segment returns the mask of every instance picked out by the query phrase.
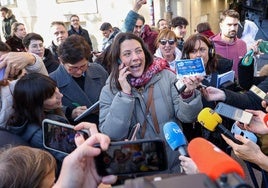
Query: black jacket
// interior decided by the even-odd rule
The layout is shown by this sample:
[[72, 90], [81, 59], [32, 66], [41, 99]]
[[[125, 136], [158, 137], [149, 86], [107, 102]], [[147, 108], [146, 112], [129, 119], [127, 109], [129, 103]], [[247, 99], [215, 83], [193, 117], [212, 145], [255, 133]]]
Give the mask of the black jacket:
[[48, 72], [49, 73], [53, 72], [54, 71], [58, 68], [59, 64], [59, 61], [54, 58], [50, 50], [49, 49], [45, 49], [45, 52], [43, 61]]
[[250, 66], [248, 66], [242, 65], [241, 61], [239, 62], [238, 67], [238, 80], [241, 87], [246, 90], [249, 90], [252, 85], [257, 85], [262, 82], [262, 81], [266, 79], [266, 76], [256, 77], [254, 75], [254, 59]]
[[57, 53], [58, 46], [55, 45], [53, 41], [52, 42], [51, 44], [48, 48], [50, 51], [55, 60], [58, 60], [58, 51]]
[[85, 38], [85, 39], [89, 45], [91, 49], [92, 52], [93, 50], [92, 42], [89, 35], [89, 34], [87, 30], [82, 28], [80, 25], [79, 30], [77, 33], [76, 31], [73, 27], [72, 25], [71, 27], [68, 31], [68, 34], [69, 36], [75, 34], [79, 35]]
[[14, 35], [5, 42], [11, 47], [11, 51], [16, 52], [25, 52], [25, 48], [23, 44], [22, 43], [22, 39], [21, 39]]

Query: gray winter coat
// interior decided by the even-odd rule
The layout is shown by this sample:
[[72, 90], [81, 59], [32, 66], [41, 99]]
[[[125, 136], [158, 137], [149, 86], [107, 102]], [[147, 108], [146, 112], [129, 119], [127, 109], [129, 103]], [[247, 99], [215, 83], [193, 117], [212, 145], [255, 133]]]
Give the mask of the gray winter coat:
[[[128, 95], [116, 90], [116, 89], [112, 92], [109, 84], [106, 84], [102, 90], [100, 97], [100, 120], [99, 128], [101, 132], [110, 136], [111, 140], [123, 140], [127, 138], [129, 131], [135, 123], [140, 123], [142, 125], [146, 118], [147, 126], [144, 138], [151, 139], [159, 137], [165, 140], [163, 130], [164, 124], [170, 121], [178, 122], [178, 119], [183, 122], [194, 122], [198, 114], [202, 108], [202, 104], [200, 92], [196, 90], [194, 95], [187, 99], [182, 99], [174, 86], [174, 82], [176, 81], [176, 75], [172, 72], [168, 70], [163, 70], [154, 76], [145, 86], [142, 90], [138, 90], [132, 87], [132, 96]], [[156, 109], [157, 118], [160, 129], [160, 134], [157, 133], [154, 127], [151, 114], [145, 116], [149, 87], [154, 83], [153, 99]], [[169, 167], [169, 173], [179, 172], [178, 158], [179, 154], [177, 151], [172, 151], [168, 145], [166, 145]], [[137, 139], [141, 138], [141, 130], [137, 133]]]

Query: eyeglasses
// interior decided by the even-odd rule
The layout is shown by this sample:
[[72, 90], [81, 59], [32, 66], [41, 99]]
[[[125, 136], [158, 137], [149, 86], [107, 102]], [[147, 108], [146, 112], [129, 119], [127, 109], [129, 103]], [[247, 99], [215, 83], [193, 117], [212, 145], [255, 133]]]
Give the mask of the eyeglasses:
[[74, 67], [70, 65], [66, 64], [65, 64], [70, 72], [77, 72], [79, 70], [83, 71], [87, 68], [88, 64], [89, 63], [85, 63], [85, 64], [78, 67]]
[[72, 22], [79, 22], [79, 19], [74, 19], [72, 20], [70, 21]]
[[162, 39], [158, 42], [160, 42], [160, 44], [165, 45], [168, 43], [170, 45], [174, 45], [175, 44], [175, 40], [173, 39], [168, 40], [164, 39]]

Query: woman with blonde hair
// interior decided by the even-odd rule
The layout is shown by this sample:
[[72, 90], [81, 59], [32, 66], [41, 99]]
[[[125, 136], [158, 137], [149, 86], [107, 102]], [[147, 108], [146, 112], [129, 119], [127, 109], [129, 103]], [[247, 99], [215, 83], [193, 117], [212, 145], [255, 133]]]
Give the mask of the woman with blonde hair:
[[155, 57], [162, 58], [168, 61], [169, 65], [172, 70], [175, 70], [175, 61], [181, 59], [181, 55], [182, 55], [181, 51], [176, 47], [177, 45], [177, 39], [175, 33], [169, 29], [164, 29], [162, 30], [161, 30], [155, 42], [155, 44], [157, 47], [157, 49], [154, 55]]
[[5, 42], [11, 47], [11, 51], [18, 52], [24, 52], [26, 51], [24, 46], [22, 42], [22, 40], [26, 35], [27, 34], [26, 31], [24, 24], [19, 22], [14, 22], [11, 27], [11, 37]]

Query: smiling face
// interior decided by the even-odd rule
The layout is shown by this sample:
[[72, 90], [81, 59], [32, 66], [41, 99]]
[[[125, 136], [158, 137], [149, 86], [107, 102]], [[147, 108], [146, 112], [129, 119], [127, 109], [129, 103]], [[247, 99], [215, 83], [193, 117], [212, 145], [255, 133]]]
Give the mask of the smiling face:
[[31, 40], [28, 49], [27, 47], [27, 52], [30, 52], [35, 54], [42, 58], [44, 57], [45, 49], [42, 41], [40, 40]]
[[54, 94], [49, 98], [44, 101], [44, 109], [48, 110], [52, 110], [62, 107], [62, 99], [63, 95], [60, 92], [58, 88], [56, 88]]
[[120, 59], [125, 66], [129, 67], [128, 69], [133, 77], [139, 77], [143, 74], [145, 66], [145, 55], [141, 45], [137, 40], [131, 39], [130, 40], [126, 40], [120, 44]]
[[168, 28], [168, 22], [166, 20], [162, 20], [158, 22], [160, 23], [157, 25], [159, 25], [158, 29], [160, 30]]
[[70, 19], [71, 23], [71, 24], [74, 28], [75, 29], [79, 29], [80, 25], [80, 22], [79, 17], [75, 16], [74, 16]]
[[180, 25], [174, 28], [171, 28], [171, 30], [175, 33], [177, 38], [184, 38], [186, 34], [187, 31], [186, 26], [187, 25]]
[[176, 43], [176, 39], [172, 37], [162, 37], [164, 38], [160, 39], [159, 44], [159, 48], [164, 59], [170, 59], [170, 57], [174, 57], [172, 58], [174, 61], [175, 57], [175, 53]]

